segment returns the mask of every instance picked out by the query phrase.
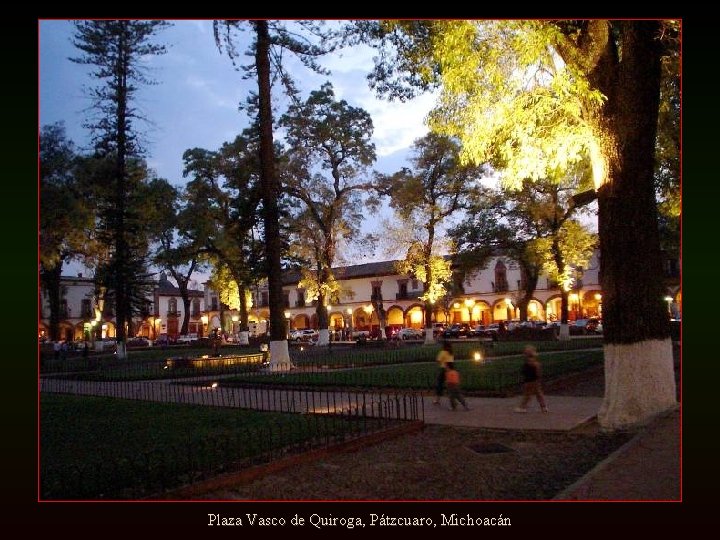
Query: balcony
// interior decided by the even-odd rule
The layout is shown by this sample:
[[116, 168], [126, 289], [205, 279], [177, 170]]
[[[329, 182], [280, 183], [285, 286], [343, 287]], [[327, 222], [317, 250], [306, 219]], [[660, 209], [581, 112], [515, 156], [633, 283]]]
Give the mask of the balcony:
[[409, 292], [405, 291], [407, 292], [402, 292], [396, 293], [396, 300], [413, 300], [418, 298], [423, 294], [422, 291], [411, 291]]
[[304, 299], [302, 300], [296, 300], [295, 305], [295, 307], [300, 308], [302, 308], [306, 306], [305, 300]]
[[177, 310], [168, 310], [166, 314], [167, 317], [178, 317], [182, 316], [182, 312], [181, 312]]

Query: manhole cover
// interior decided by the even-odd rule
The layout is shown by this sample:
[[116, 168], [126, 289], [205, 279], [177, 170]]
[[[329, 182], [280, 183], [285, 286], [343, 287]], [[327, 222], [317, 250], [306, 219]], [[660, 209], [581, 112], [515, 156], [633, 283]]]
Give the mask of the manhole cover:
[[511, 452], [514, 450], [509, 447], [499, 443], [494, 443], [480, 443], [468, 446], [469, 449], [477, 453], [481, 454], [485, 454], [504, 453]]

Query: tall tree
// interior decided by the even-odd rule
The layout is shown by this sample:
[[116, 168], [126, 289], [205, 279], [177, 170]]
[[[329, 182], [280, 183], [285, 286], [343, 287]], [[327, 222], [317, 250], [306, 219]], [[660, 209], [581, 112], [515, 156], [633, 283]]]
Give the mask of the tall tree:
[[247, 130], [231, 143], [225, 143], [217, 153], [197, 148], [184, 152], [185, 167], [184, 175], [193, 177], [187, 188], [188, 205], [185, 212], [187, 228], [193, 241], [202, 246], [201, 251], [214, 266], [230, 273], [237, 287], [237, 302], [240, 314], [240, 344], [248, 344], [248, 314], [247, 291], [258, 280], [257, 276], [262, 270], [264, 251], [261, 244], [257, 239], [260, 231], [260, 218], [262, 209], [259, 185], [259, 168], [257, 154], [257, 141], [253, 139], [251, 130]]
[[287, 113], [281, 118], [280, 125], [287, 128], [288, 155], [290, 171], [285, 188], [289, 194], [303, 202], [306, 215], [319, 234], [313, 235], [319, 242], [313, 262], [316, 269], [317, 314], [320, 332], [318, 345], [327, 345], [329, 341], [327, 304], [328, 306], [327, 286], [333, 282], [332, 267], [335, 261], [339, 240], [350, 242], [358, 236], [362, 218], [363, 202], [366, 208], [374, 206], [376, 198], [362, 196], [373, 189], [368, 170], [376, 158], [374, 145], [371, 141], [373, 130], [372, 120], [365, 110], [350, 105], [344, 100], [336, 101], [332, 85], [326, 83], [318, 91], [313, 91], [305, 102], [291, 105]]
[[438, 253], [438, 236], [443, 225], [447, 225], [447, 220], [466, 205], [471, 181], [479, 179], [482, 170], [474, 165], [464, 165], [459, 160], [460, 144], [448, 137], [431, 133], [415, 141], [413, 147], [412, 170], [405, 168], [392, 175], [380, 175], [380, 190], [391, 197], [390, 206], [394, 209], [402, 227], [415, 233], [416, 237], [400, 269], [404, 272], [415, 276], [423, 282], [424, 288], [426, 343], [433, 342], [432, 315], [434, 305], [446, 292], [445, 284], [451, 279], [450, 263]]
[[590, 155], [598, 200], [606, 380], [606, 395], [598, 416], [603, 427], [612, 429], [635, 424], [676, 405], [672, 351], [663, 288], [654, 177], [656, 135], [657, 131], [662, 58], [677, 47], [680, 28], [677, 21], [596, 20], [550, 21], [421, 21], [360, 24], [363, 34], [395, 44], [402, 63], [394, 64], [393, 54], [380, 56], [375, 78], [401, 98], [417, 80], [415, 88], [442, 85], [440, 104], [432, 116], [433, 127], [461, 137], [466, 158], [480, 163], [492, 159], [515, 178], [545, 178], [549, 171]]
[[177, 284], [183, 304], [183, 318], [180, 333], [187, 336], [191, 313], [190, 284], [193, 274], [202, 267], [201, 251], [204, 246], [188, 233], [193, 230], [193, 221], [199, 217], [193, 210], [181, 205], [181, 193], [164, 179], [153, 179], [147, 186], [147, 203], [146, 220], [151, 229], [151, 237], [158, 243], [151, 259], [154, 264], [167, 271]]
[[76, 21], [73, 44], [81, 51], [81, 56], [71, 59], [76, 62], [93, 66], [92, 77], [99, 81], [90, 91], [96, 116], [85, 125], [92, 130], [96, 153], [114, 161], [111, 178], [113, 186], [105, 209], [105, 218], [112, 237], [113, 253], [108, 269], [109, 285], [113, 292], [115, 304], [117, 347], [117, 358], [126, 358], [126, 325], [131, 324], [133, 298], [137, 292], [136, 281], [138, 268], [135, 262], [143, 260], [142, 246], [135, 243], [135, 236], [138, 232], [138, 217], [130, 204], [133, 191], [137, 184], [131, 177], [128, 162], [143, 155], [135, 123], [139, 115], [134, 105], [139, 85], [153, 83], [145, 74], [143, 63], [146, 57], [165, 53], [164, 46], [153, 43], [153, 38], [167, 23], [159, 21], [117, 20], [100, 20], [96, 21]]
[[79, 159], [73, 143], [66, 137], [64, 125], [59, 123], [42, 127], [40, 135], [40, 174], [39, 243], [40, 281], [49, 301], [50, 315], [50, 339], [55, 341], [60, 339], [59, 326], [60, 321], [61, 293], [60, 281], [63, 267], [66, 262], [75, 258], [87, 259], [92, 251], [94, 216], [91, 197], [87, 197], [88, 191], [84, 185]]
[[[272, 68], [282, 81], [291, 95], [295, 94], [295, 88], [282, 63], [282, 51], [289, 51], [296, 55], [304, 65], [318, 72], [323, 71], [316, 62], [316, 58], [328, 51], [327, 47], [314, 44], [307, 38], [289, 30], [282, 22], [262, 20], [246, 22], [225, 20], [214, 22], [214, 34], [218, 49], [225, 50], [234, 64], [239, 56], [236, 46], [237, 40], [236, 31], [242, 31], [245, 24], [249, 25], [254, 38], [249, 54], [254, 60], [244, 68], [247, 74], [256, 74], [258, 84], [257, 103], [257, 123], [259, 130], [260, 181], [263, 204], [263, 223], [270, 310], [270, 351], [272, 368], [278, 370], [288, 369], [291, 365], [288, 350], [282, 295], [281, 264], [282, 242], [279, 223], [280, 215], [277, 202], [281, 194], [281, 185], [275, 169], [275, 150], [273, 142], [273, 119], [271, 102]], [[330, 36], [322, 31], [317, 23], [310, 21], [298, 21], [297, 25], [309, 34], [318, 38], [324, 44]]]

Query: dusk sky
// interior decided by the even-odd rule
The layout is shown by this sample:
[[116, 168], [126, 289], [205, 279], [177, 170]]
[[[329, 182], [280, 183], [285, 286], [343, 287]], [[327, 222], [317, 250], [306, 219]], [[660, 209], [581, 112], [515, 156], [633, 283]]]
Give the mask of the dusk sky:
[[[197, 147], [215, 150], [224, 142], [233, 140], [248, 123], [245, 114], [238, 111], [238, 105], [244, 102], [250, 90], [256, 90], [256, 80], [244, 80], [226, 55], [219, 52], [214, 40], [211, 21], [176, 21], [159, 33], [157, 39], [168, 46], [167, 54], [149, 59], [150, 74], [159, 84], [142, 88], [138, 95], [138, 107], [151, 124], [139, 125], [145, 136], [148, 162], [159, 174], [175, 185], [182, 185], [182, 154], [186, 149]], [[434, 100], [433, 95], [426, 95], [407, 103], [391, 102], [378, 99], [369, 88], [366, 77], [372, 66], [373, 51], [368, 47], [360, 46], [327, 56], [321, 63], [332, 71], [330, 76], [316, 75], [288, 55], [289, 66], [305, 96], [328, 80], [332, 81], [338, 99], [346, 99], [351, 105], [363, 107], [371, 114], [375, 128], [373, 140], [378, 157], [375, 168], [383, 172], [393, 172], [406, 164], [407, 151], [414, 139], [425, 134], [424, 119]], [[89, 131], [83, 126], [90, 103], [82, 87], [95, 83], [88, 67], [69, 61], [79, 53], [71, 43], [73, 27], [69, 21], [40, 21], [40, 125], [64, 121], [68, 136], [80, 147], [89, 148]], [[373, 231], [374, 225], [368, 223], [364, 226], [367, 233]], [[281, 94], [276, 87], [274, 96]]]

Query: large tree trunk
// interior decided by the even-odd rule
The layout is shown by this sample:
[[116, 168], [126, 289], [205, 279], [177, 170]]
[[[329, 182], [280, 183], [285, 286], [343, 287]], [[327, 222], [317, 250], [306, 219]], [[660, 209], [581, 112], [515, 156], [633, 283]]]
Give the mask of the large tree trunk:
[[127, 267], [130, 257], [126, 235], [125, 217], [127, 200], [127, 188], [126, 184], [127, 170], [126, 162], [128, 141], [127, 136], [128, 129], [127, 118], [127, 87], [128, 61], [126, 54], [125, 34], [121, 31], [119, 38], [115, 80], [117, 87], [117, 93], [115, 119], [117, 123], [116, 131], [117, 141], [117, 150], [115, 167], [116, 211], [114, 265], [113, 263], [116, 310], [116, 330], [117, 350], [116, 355], [118, 359], [125, 359], [127, 355], [125, 346], [126, 336], [125, 326], [130, 317]]
[[599, 144], [600, 166], [605, 168], [607, 174], [598, 190], [601, 282], [603, 293], [603, 315], [606, 387], [604, 400], [599, 413], [600, 425], [606, 429], [618, 429], [645, 422], [651, 417], [676, 405], [676, 393], [667, 309], [663, 300], [663, 285], [655, 194], [653, 180], [655, 142], [659, 100], [660, 73], [659, 24], [653, 21], [625, 21], [618, 23], [621, 31], [621, 60], [617, 59], [612, 45], [608, 45], [590, 79], [609, 98], [594, 123]]
[[246, 292], [247, 290], [245, 286], [238, 281], [239, 307], [239, 326], [238, 343], [241, 345], [249, 345], [248, 317], [247, 296]]
[[281, 193], [279, 181], [275, 173], [272, 125], [270, 68], [270, 35], [267, 21], [259, 20], [254, 22], [257, 37], [256, 50], [256, 64], [258, 81], [260, 143], [261, 183], [264, 214], [264, 227], [268, 286], [269, 290], [271, 370], [288, 370], [291, 366], [286, 335], [282, 293], [281, 266], [281, 248], [279, 222], [278, 200]]
[[50, 311], [49, 324], [49, 336], [51, 341], [60, 341], [60, 335], [59, 326], [60, 322], [61, 288], [60, 284], [63, 262], [62, 258], [53, 268], [47, 269], [43, 267], [42, 276], [43, 286], [46, 292], [49, 304]]

